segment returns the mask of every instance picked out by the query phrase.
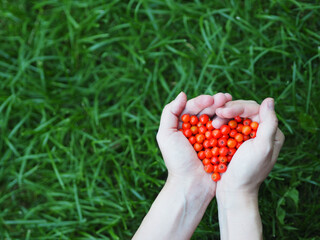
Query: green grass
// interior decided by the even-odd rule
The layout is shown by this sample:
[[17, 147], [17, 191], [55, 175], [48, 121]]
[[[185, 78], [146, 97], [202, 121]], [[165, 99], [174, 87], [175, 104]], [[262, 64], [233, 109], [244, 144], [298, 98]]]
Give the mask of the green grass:
[[[201, 94], [213, 94], [220, 91], [231, 93], [235, 99], [252, 99], [260, 102], [268, 96], [275, 98], [280, 127], [286, 136], [286, 141], [275, 168], [260, 189], [259, 199], [265, 239], [320, 239], [320, 180], [319, 145], [320, 91], [319, 85], [320, 73], [320, 1], [199, 1], [152, 0], [148, 1], [96, 0], [63, 1], [51, 0], [32, 1], [26, 0], [0, 0], [0, 239], [130, 239], [139, 225], [166, 179], [166, 171], [155, 138], [163, 106], [183, 90], [191, 98]], [[219, 233], [216, 203], [214, 199], [194, 235], [193, 239], [219, 239]]]

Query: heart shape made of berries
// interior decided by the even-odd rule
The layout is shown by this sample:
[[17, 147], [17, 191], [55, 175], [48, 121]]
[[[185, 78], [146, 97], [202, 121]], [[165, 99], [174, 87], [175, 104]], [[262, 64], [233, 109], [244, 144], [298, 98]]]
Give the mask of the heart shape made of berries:
[[218, 181], [222, 178], [220, 174], [226, 172], [228, 165], [231, 161], [233, 156], [242, 143], [252, 138], [255, 138], [259, 124], [248, 118], [244, 119], [238, 116], [229, 121], [227, 125], [223, 125], [218, 129], [214, 128], [208, 115], [204, 114], [198, 118], [196, 115], [185, 114], [181, 116], [182, 124], [182, 128], [180, 129], [193, 147], [197, 153], [198, 157], [202, 162], [204, 166], [204, 170], [208, 173], [212, 173], [211, 177], [213, 181]]

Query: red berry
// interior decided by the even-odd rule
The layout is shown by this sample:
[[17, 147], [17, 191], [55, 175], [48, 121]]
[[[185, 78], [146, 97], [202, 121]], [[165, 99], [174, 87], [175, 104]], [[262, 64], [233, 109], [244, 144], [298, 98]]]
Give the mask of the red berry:
[[231, 148], [235, 148], [237, 144], [237, 141], [234, 139], [228, 139], [227, 144], [228, 147]]
[[223, 136], [222, 135], [222, 134], [220, 130], [218, 129], [216, 129], [212, 131], [213, 137], [217, 139]]
[[208, 164], [204, 166], [204, 170], [208, 173], [212, 173], [214, 168], [212, 164]]
[[208, 121], [208, 123], [206, 125], [207, 129], [211, 131], [215, 129], [214, 128], [212, 124], [212, 121]]
[[190, 143], [190, 144], [194, 145], [196, 143], [196, 139], [195, 136], [190, 136], [192, 137], [188, 137], [190, 138], [188, 139]]
[[228, 155], [227, 158], [227, 162], [230, 162], [231, 161], [233, 156]]
[[237, 132], [241, 132], [240, 133], [242, 132], [243, 124], [238, 124], [238, 126], [236, 128]]
[[252, 129], [252, 130], [256, 131], [258, 128], [259, 124], [256, 122], [251, 122], [250, 126]]
[[227, 145], [227, 140], [225, 138], [222, 138], [218, 139], [218, 145], [219, 147], [223, 147]]
[[243, 137], [243, 141], [246, 141], [250, 138], [249, 135], [244, 135]]
[[188, 138], [192, 136], [192, 133], [190, 129], [185, 129], [184, 131], [183, 129], [183, 134], [186, 135], [184, 136]]
[[243, 125], [242, 132], [244, 135], [249, 135], [250, 134], [252, 130], [250, 126], [246, 125], [244, 127]]
[[209, 139], [211, 147], [213, 147], [217, 146], [218, 142], [219, 141], [215, 138], [211, 138], [210, 141]]
[[190, 115], [188, 114], [184, 114], [181, 116], [181, 120], [185, 123], [188, 123], [190, 120]]
[[219, 163], [219, 160], [217, 156], [213, 156], [211, 159], [211, 164], [216, 165], [220, 164]]
[[189, 123], [183, 123], [182, 126], [183, 129], [190, 129], [191, 128], [191, 124]]
[[203, 149], [203, 145], [202, 144], [197, 142], [197, 143], [194, 144], [194, 149], [198, 152], [202, 150]]
[[241, 146], [243, 142], [238, 142], [236, 147], [237, 149]]
[[224, 173], [227, 169], [227, 168], [226, 164], [222, 163], [221, 162], [218, 166], [218, 172], [220, 173]]
[[204, 114], [200, 116], [199, 119], [202, 124], [206, 124], [209, 120], [209, 119], [208, 115]]
[[256, 131], [252, 131], [250, 134], [251, 139], [252, 138], [255, 138], [256, 136]]
[[[237, 130], [234, 129], [230, 131], [229, 136], [232, 138], [234, 138], [237, 133], [238, 133]], [[192, 127], [191, 126], [191, 128], [192, 128]]]
[[236, 150], [235, 148], [229, 148], [228, 150], [228, 154], [229, 156], [233, 156], [235, 154]]
[[219, 158], [218, 158], [220, 163], [222, 163], [226, 164], [227, 162], [227, 157], [225, 156], [219, 156]]
[[213, 172], [218, 173], [218, 164], [216, 165], [214, 165]]
[[206, 149], [210, 148], [211, 147], [210, 142], [209, 140], [205, 140], [203, 143], [203, 147]]
[[198, 117], [193, 115], [193, 116], [190, 117], [190, 124], [193, 125], [197, 125], [199, 121], [198, 118]]
[[203, 165], [206, 165], [211, 164], [210, 161], [210, 159], [206, 158], [202, 160]]
[[207, 131], [205, 132], [205, 136], [208, 140], [209, 139], [213, 138], [212, 132], [211, 131]]
[[228, 152], [228, 148], [226, 147], [221, 147], [219, 150], [219, 155], [222, 156], [226, 156]]
[[205, 154], [206, 158], [210, 159], [214, 156], [213, 155], [210, 149], [205, 149]]
[[223, 135], [228, 134], [229, 134], [231, 130], [229, 126], [227, 125], [222, 125], [220, 129], [220, 130]]
[[237, 126], [237, 121], [233, 120], [230, 120], [228, 123], [228, 124], [231, 129], [235, 129]]
[[246, 126], [250, 126], [250, 125], [252, 121], [251, 119], [246, 119], [243, 121], [243, 125]]
[[213, 147], [211, 150], [211, 151], [213, 155], [214, 156], [218, 156], [219, 154], [219, 148], [217, 147]]
[[198, 143], [203, 143], [204, 139], [205, 141], [205, 136], [202, 134], [198, 134], [195, 136]]
[[191, 130], [193, 135], [196, 135], [198, 132], [198, 127], [196, 126], [191, 126], [190, 130]]
[[221, 177], [219, 173], [215, 172], [214, 172], [211, 177], [213, 181], [217, 182], [218, 181], [222, 178]]
[[242, 118], [239, 116], [237, 116], [233, 119], [235, 119], [235, 121], [239, 123], [240, 122], [242, 122]]
[[243, 135], [241, 133], [237, 133], [235, 137], [234, 138], [238, 143], [241, 142], [243, 142]]
[[198, 157], [201, 161], [202, 160], [205, 158], [205, 152], [204, 151], [200, 151], [199, 153], [198, 151]]
[[205, 134], [207, 132], [207, 128], [204, 126], [200, 126], [199, 129], [199, 133], [201, 134]]

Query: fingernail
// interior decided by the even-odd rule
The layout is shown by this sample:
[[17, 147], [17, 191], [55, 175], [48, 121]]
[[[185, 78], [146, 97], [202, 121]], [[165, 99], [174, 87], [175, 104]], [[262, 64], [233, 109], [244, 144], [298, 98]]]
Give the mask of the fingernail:
[[177, 96], [175, 99], [176, 100], [180, 98], [183, 92], [182, 90]]
[[271, 99], [269, 100], [267, 105], [269, 109], [273, 110], [274, 108], [274, 99]]

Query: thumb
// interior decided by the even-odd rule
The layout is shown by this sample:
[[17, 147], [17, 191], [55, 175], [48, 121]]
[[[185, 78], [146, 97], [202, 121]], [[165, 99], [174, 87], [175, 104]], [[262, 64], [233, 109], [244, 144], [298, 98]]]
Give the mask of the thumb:
[[162, 113], [160, 122], [159, 133], [164, 135], [168, 135], [173, 132], [177, 131], [179, 121], [179, 117], [186, 105], [187, 99], [186, 93], [182, 92], [176, 97], [177, 98], [165, 106]]
[[274, 110], [274, 99], [270, 98], [266, 98], [261, 104], [259, 111], [259, 117], [260, 121], [259, 126], [257, 133], [256, 139], [257, 139], [262, 143], [269, 143], [273, 144], [278, 125], [278, 120], [276, 116], [276, 114]]

